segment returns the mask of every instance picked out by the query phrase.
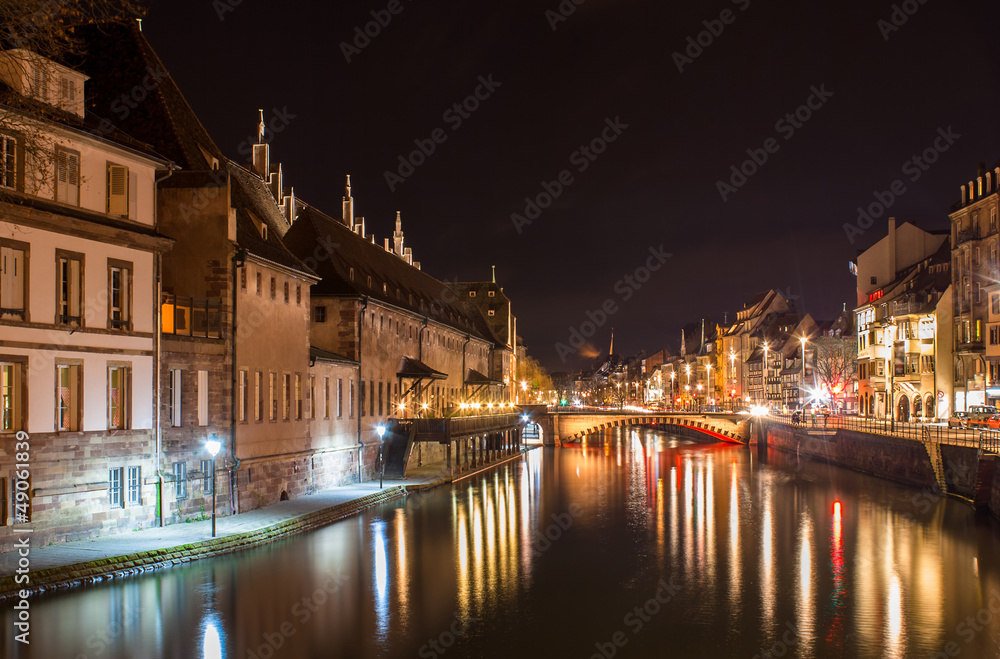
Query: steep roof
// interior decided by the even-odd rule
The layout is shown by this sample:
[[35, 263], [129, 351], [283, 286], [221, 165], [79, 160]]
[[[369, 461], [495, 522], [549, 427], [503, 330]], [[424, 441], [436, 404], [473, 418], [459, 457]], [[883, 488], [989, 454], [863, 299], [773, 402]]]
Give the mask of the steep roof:
[[338, 219], [332, 218], [299, 199], [297, 219], [284, 236], [284, 243], [297, 257], [316, 263], [315, 270], [323, 279], [312, 288], [312, 296], [366, 296], [407, 310], [481, 339], [500, 344], [479, 309], [460, 298], [450, 287], [427, 273], [412, 266], [396, 255], [351, 230]]
[[193, 170], [211, 169], [211, 163], [206, 154], [222, 163], [224, 158], [159, 58], [133, 20], [80, 27], [76, 33], [83, 41], [82, 55], [66, 64], [90, 76], [86, 86], [86, 108], [88, 117], [99, 122], [105, 120], [112, 126], [140, 141], [146, 143], [184, 169]]
[[[299, 259], [288, 250], [279, 236], [286, 233], [288, 226], [263, 180], [235, 162], [225, 161], [231, 176], [231, 202], [237, 213], [237, 243], [252, 254], [270, 262], [310, 275], [315, 274]], [[266, 239], [257, 227], [261, 223], [267, 226]]]

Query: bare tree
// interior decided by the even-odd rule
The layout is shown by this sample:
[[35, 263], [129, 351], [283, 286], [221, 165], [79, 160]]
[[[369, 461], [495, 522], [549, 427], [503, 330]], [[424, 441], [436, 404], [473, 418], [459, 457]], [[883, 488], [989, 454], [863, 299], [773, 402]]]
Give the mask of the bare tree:
[[837, 396], [848, 391], [850, 385], [856, 378], [856, 346], [853, 338], [820, 337], [813, 342], [814, 348], [814, 368], [820, 383], [824, 388], [831, 392], [835, 400]]

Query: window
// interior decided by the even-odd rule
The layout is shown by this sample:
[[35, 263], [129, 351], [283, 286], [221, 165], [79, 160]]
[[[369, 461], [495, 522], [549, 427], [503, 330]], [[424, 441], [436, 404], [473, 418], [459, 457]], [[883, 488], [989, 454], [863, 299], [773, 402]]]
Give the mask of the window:
[[314, 375], [310, 375], [309, 395], [310, 407], [310, 419], [316, 419], [316, 409], [318, 405], [316, 398], [315, 383], [316, 379]]
[[186, 463], [182, 462], [178, 462], [173, 464], [173, 472], [177, 499], [183, 499], [187, 498], [187, 478]]
[[370, 380], [369, 385], [369, 416], [375, 416], [375, 393], [374, 382]]
[[283, 291], [284, 303], [287, 304], [289, 303], [289, 282], [285, 281], [283, 285]]
[[366, 385], [365, 381], [361, 380], [360, 383], [360, 416], [362, 417], [366, 416]]
[[212, 494], [214, 487], [214, 472], [212, 462], [214, 461], [211, 460], [202, 459], [201, 462], [201, 471], [203, 475], [203, 492], [206, 494]]
[[469, 297], [476, 297], [476, 291], [469, 291]]
[[259, 297], [262, 292], [262, 276], [261, 272], [257, 272], [255, 276], [256, 286], [256, 293]]
[[301, 284], [296, 284], [296, 303], [297, 305], [301, 305]]
[[16, 432], [24, 429], [23, 424], [23, 406], [25, 386], [24, 377], [24, 368], [27, 362], [15, 361], [9, 357], [0, 357], [0, 432]]
[[990, 210], [990, 232], [993, 233], [997, 231], [997, 208], [993, 206]]
[[378, 415], [383, 417], [383, 382], [380, 381], [378, 384]]
[[141, 475], [141, 467], [137, 466], [133, 466], [128, 468], [127, 474], [128, 478], [127, 505], [141, 505], [141, 488], [142, 484]]
[[75, 206], [79, 206], [79, 193], [80, 187], [79, 182], [80, 156], [78, 152], [57, 147], [55, 160], [56, 172], [56, 200], [65, 203]]
[[240, 267], [240, 285], [242, 291], [247, 289], [247, 267]]
[[181, 370], [176, 368], [172, 368], [167, 379], [167, 419], [174, 428], [181, 426]]
[[239, 404], [238, 417], [240, 422], [246, 422], [247, 418], [247, 412], [249, 401], [248, 397], [249, 393], [248, 371], [242, 369], [239, 373]]
[[130, 398], [129, 393], [130, 386], [129, 367], [124, 365], [108, 365], [108, 429], [126, 429], [129, 425]]
[[[337, 418], [342, 418], [343, 385], [341, 378], [337, 378]], [[329, 418], [329, 406], [328, 404], [326, 418]]]
[[18, 165], [22, 155], [19, 146], [18, 140], [11, 135], [0, 134], [0, 187], [15, 189], [19, 188], [18, 182], [19, 178], [18, 173]]
[[290, 417], [291, 411], [291, 374], [285, 373], [282, 378], [282, 419], [287, 421]]
[[111, 215], [129, 216], [129, 170], [127, 166], [107, 163], [107, 213]]
[[112, 507], [124, 507], [123, 502], [123, 497], [122, 468], [109, 469], [109, 502]]
[[300, 374], [296, 373], [294, 377], [295, 410], [295, 419], [299, 420], [303, 418], [303, 401], [302, 378]]
[[877, 365], [876, 373], [879, 377], [884, 375], [884, 361], [880, 360], [876, 361]]
[[255, 415], [254, 420], [258, 422], [263, 420], [264, 412], [264, 400], [262, 384], [262, 373], [258, 371], [259, 372], [255, 372], [254, 394], [255, 404]]
[[56, 249], [57, 261], [58, 303], [57, 314], [57, 324], [80, 325], [82, 320], [81, 313], [83, 290], [83, 256], [79, 254], [73, 254]]
[[56, 427], [57, 431], [75, 431], [79, 429], [79, 411], [81, 407], [79, 399], [80, 381], [80, 366], [75, 364], [63, 364], [56, 367], [57, 399], [57, 420]]
[[495, 311], [493, 310], [489, 310], [488, 312], [488, 316], [492, 317], [495, 315]]
[[126, 262], [109, 259], [109, 274], [108, 278], [109, 288], [108, 304], [109, 310], [109, 329], [130, 329], [131, 312], [130, 308], [131, 294], [131, 278], [132, 264]]
[[491, 297], [495, 297], [495, 291], [491, 290], [489, 291], [488, 292], [488, 296]]
[[326, 323], [326, 306], [318, 306], [314, 308], [314, 322], [319, 323]]
[[991, 307], [990, 312], [994, 315], [1000, 315], [1000, 294], [991, 294], [990, 299], [990, 303]]
[[870, 284], [873, 285], [877, 285], [877, 278], [876, 276], [872, 276], [870, 279]]
[[276, 298], [276, 278], [272, 277], [270, 279], [270, 296], [272, 300]]
[[0, 242], [0, 318], [16, 317], [26, 321], [27, 273], [27, 261], [28, 247], [26, 243], [16, 243], [12, 241]]
[[197, 414], [199, 426], [207, 426], [209, 423], [209, 390], [208, 371], [203, 370], [199, 370], [197, 377]]
[[354, 418], [355, 402], [355, 388], [354, 384], [353, 379], [349, 381], [349, 418]]
[[269, 420], [273, 422], [277, 420], [278, 408], [277, 374], [273, 372], [269, 372], [269, 399], [270, 403], [269, 410]]

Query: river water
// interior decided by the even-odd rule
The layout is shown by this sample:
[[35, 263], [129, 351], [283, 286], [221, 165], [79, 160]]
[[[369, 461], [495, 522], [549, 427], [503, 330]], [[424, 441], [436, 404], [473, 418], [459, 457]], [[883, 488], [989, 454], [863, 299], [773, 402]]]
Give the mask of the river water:
[[273, 657], [748, 657], [1000, 657], [1000, 528], [964, 503], [774, 451], [763, 459], [745, 447], [689, 440], [650, 429], [631, 428], [592, 438], [580, 448], [539, 449], [486, 473], [378, 508], [316, 531], [237, 554], [31, 600], [31, 646], [12, 641], [12, 611], [4, 610], [4, 657], [269, 659]]

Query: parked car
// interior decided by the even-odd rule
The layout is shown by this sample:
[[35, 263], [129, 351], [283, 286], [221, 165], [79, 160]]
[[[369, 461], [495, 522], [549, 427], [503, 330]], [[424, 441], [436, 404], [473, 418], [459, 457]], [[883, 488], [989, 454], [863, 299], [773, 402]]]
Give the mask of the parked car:
[[964, 411], [956, 411], [948, 418], [948, 428], [966, 428], [969, 417], [969, 413]]
[[965, 427], [986, 427], [988, 420], [994, 415], [1000, 412], [995, 406], [977, 405], [969, 406], [968, 415]]
[[991, 415], [987, 421], [987, 427], [991, 430], [1000, 430], [1000, 414]]

